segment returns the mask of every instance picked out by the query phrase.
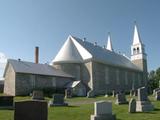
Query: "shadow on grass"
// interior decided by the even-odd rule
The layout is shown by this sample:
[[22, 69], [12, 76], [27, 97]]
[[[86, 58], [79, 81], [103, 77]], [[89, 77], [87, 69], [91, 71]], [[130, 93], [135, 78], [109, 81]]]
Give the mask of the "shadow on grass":
[[50, 106], [53, 107], [61, 107], [72, 108], [81, 107], [79, 106], [70, 105], [66, 106], [61, 105], [59, 106]]
[[116, 118], [116, 120], [121, 120], [123, 119]]
[[14, 111], [14, 108], [0, 108], [0, 111]]
[[69, 107], [74, 108], [76, 107], [80, 107], [81, 106], [77, 106], [70, 105], [65, 107]]
[[152, 111], [148, 112], [141, 112], [129, 113], [130, 114], [157, 114], [154, 112], [155, 110]]
[[159, 108], [155, 108], [154, 111], [160, 111], [160, 109]]

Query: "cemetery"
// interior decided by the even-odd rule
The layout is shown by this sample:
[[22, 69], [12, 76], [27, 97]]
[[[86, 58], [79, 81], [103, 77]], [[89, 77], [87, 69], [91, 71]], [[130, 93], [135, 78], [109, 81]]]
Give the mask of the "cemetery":
[[81, 0], [77, 1], [73, 0], [66, 1], [50, 0], [0, 0], [0, 7], [1, 18], [0, 37], [1, 42], [0, 57], [0, 120], [160, 120], [160, 58], [159, 54], [160, 48], [159, 34], [160, 18], [159, 10], [160, 1], [130, 0], [124, 0], [120, 1], [112, 0], [101, 1]]
[[[26, 120], [28, 119], [33, 120], [37, 119], [42, 120], [82, 120], [80, 119], [87, 120], [138, 120], [159, 120], [160, 118], [159, 113], [160, 115], [160, 103], [159, 101], [155, 99], [155, 95], [150, 95], [146, 97], [143, 90], [139, 90], [138, 92], [138, 96], [134, 96], [126, 95], [126, 101], [129, 101], [129, 104], [124, 104], [118, 105], [114, 103], [118, 100], [117, 99], [116, 97], [112, 97], [112, 95], [108, 95], [108, 97], [102, 96], [97, 96], [92, 98], [82, 97], [77, 97], [65, 98], [63, 94], [56, 94], [52, 96], [54, 97], [46, 97], [43, 99], [38, 100], [36, 99], [32, 99], [32, 96], [18, 96], [14, 97], [14, 109], [0, 109], [0, 120]], [[144, 104], [150, 106], [150, 107], [154, 106], [154, 109], [147, 111], [142, 112], [136, 111], [136, 102], [138, 101], [146, 101], [148, 102]], [[61, 104], [60, 107], [57, 105], [49, 106], [50, 102], [54, 104]], [[143, 91], [143, 94], [139, 95], [140, 92]], [[27, 116], [32, 116], [32, 118], [27, 118]], [[3, 103], [0, 100], [1, 104]], [[42, 94], [41, 92], [40, 97]]]

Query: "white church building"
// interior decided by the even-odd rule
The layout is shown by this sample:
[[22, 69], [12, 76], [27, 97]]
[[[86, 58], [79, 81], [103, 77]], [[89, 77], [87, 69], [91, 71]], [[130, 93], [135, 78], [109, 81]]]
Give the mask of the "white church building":
[[145, 47], [141, 40], [139, 33], [137, 29], [137, 28], [136, 24], [134, 28], [133, 42], [131, 46], [131, 57], [129, 58], [122, 54], [116, 53], [113, 49], [110, 34], [108, 37], [108, 43], [106, 47], [102, 47], [96, 44], [95, 42], [94, 44], [89, 42], [84, 39], [80, 39], [72, 36], [69, 36], [64, 44], [52, 62], [52, 65], [58, 69], [62, 70], [67, 73], [73, 76], [75, 76], [76, 80], [80, 80], [82, 83], [86, 85], [88, 93], [88, 95], [92, 96], [101, 94], [105, 94], [114, 90], [117, 91], [128, 91], [132, 89], [136, 89], [140, 87], [145, 86], [147, 82], [147, 60], [145, 51]]

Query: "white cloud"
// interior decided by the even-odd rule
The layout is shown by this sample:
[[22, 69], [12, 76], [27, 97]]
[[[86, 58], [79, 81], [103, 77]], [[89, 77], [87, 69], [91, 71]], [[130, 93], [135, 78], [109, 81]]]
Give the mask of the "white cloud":
[[0, 77], [4, 76], [3, 75], [3, 71], [4, 73], [5, 66], [7, 62], [7, 57], [4, 55], [5, 54], [0, 52]]

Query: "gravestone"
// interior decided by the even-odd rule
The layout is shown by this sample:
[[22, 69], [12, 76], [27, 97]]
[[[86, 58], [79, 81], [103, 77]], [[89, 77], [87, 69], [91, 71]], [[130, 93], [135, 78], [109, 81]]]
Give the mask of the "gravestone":
[[147, 90], [145, 87], [142, 87], [138, 89], [138, 101], [148, 101], [148, 97]]
[[47, 102], [45, 101], [39, 101], [33, 100], [35, 101], [25, 101], [15, 102], [15, 109], [14, 116], [14, 120], [47, 120], [48, 118], [48, 109]]
[[106, 93], [104, 97], [109, 97], [108, 93], [107, 95]]
[[134, 90], [133, 96], [137, 96], [138, 94], [138, 90], [136, 90], [138, 89]]
[[112, 97], [116, 97], [116, 93], [114, 89], [112, 92]]
[[130, 96], [132, 97], [134, 94], [134, 90], [130, 90]]
[[128, 101], [127, 101], [124, 93], [120, 93], [116, 95], [116, 99], [117, 97], [115, 104], [119, 104], [117, 105], [124, 104], [128, 104]]
[[72, 96], [72, 89], [66, 89], [65, 92], [65, 98], [71, 98]]
[[34, 90], [32, 94], [32, 100], [44, 100], [44, 96], [43, 91], [38, 90]]
[[132, 97], [133, 96], [137, 96], [138, 92], [137, 90], [130, 90], [130, 96]]
[[13, 103], [14, 103], [13, 97], [14, 98], [13, 96], [0, 96], [0, 109], [13, 109], [14, 107]]
[[62, 94], [54, 94], [53, 96], [53, 100], [49, 101], [49, 104], [47, 105], [52, 106], [68, 106], [68, 104], [64, 102], [64, 95]]
[[160, 99], [160, 90], [156, 92], [155, 99], [159, 101]]
[[112, 113], [112, 103], [111, 102], [101, 101], [97, 101], [99, 102], [95, 102], [94, 105], [94, 115], [91, 115], [91, 118], [89, 119], [94, 120], [116, 120], [116, 118], [115, 114]]
[[128, 112], [131, 113], [135, 113], [136, 111], [136, 100], [132, 98], [131, 99], [129, 102], [129, 108]]
[[92, 90], [90, 90], [87, 94], [88, 99], [89, 98], [91, 98], [95, 97], [94, 91]]
[[138, 90], [138, 99], [136, 103], [136, 111], [139, 112], [146, 112], [154, 110], [154, 107], [149, 100], [147, 94], [147, 89], [144, 87], [140, 88]]
[[157, 88], [153, 90], [153, 95], [155, 95], [158, 90], [159, 92], [160, 88]]

